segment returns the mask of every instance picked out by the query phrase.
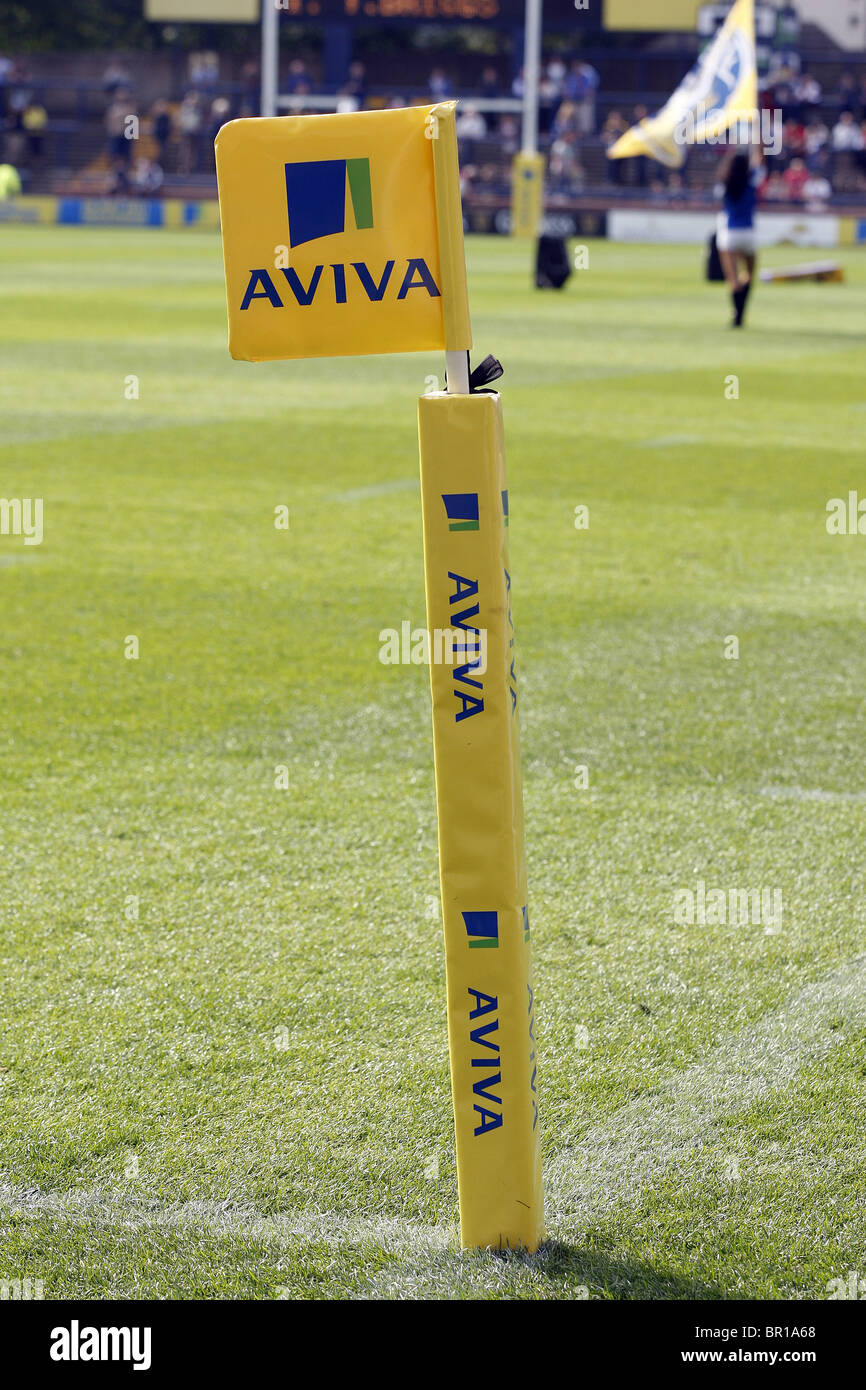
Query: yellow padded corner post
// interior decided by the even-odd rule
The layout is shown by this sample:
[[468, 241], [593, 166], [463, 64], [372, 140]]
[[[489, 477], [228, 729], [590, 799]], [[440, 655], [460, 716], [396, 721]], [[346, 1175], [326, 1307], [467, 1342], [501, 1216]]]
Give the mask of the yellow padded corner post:
[[518, 238], [535, 239], [541, 233], [544, 207], [544, 191], [545, 159], [543, 155], [517, 153], [512, 160], [511, 235]]
[[[461, 1234], [463, 1247], [536, 1250], [543, 1236], [543, 1197], [539, 1143], [533, 995], [524, 846], [517, 689], [508, 546], [508, 502], [500, 396], [496, 394], [452, 395], [437, 392], [419, 400], [419, 430], [428, 629], [431, 635], [431, 677], [442, 906], [445, 940], [452, 1091], [456, 1132]], [[437, 632], [454, 634], [452, 660], [435, 660]]]

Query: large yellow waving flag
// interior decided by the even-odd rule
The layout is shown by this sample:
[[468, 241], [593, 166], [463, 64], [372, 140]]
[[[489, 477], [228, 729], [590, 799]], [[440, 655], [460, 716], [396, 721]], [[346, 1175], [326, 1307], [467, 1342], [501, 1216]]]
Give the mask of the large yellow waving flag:
[[616, 159], [647, 155], [673, 169], [684, 165], [687, 144], [713, 140], [741, 120], [755, 120], [758, 96], [754, 30], [754, 0], [737, 0], [721, 30], [662, 109], [628, 130], [608, 151], [608, 158]]
[[253, 361], [471, 347], [454, 115], [455, 102], [426, 107], [344, 114], [243, 119], [225, 124], [216, 138], [216, 160], [227, 291], [230, 353], [236, 358]]

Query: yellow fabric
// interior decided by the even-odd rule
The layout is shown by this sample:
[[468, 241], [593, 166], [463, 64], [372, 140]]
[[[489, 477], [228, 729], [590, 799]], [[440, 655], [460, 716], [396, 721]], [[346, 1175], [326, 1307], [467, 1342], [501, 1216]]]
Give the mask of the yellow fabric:
[[537, 237], [541, 229], [543, 210], [545, 160], [541, 154], [530, 155], [519, 153], [514, 156], [512, 167], [511, 236], [533, 239]]
[[199, 22], [208, 23], [222, 22], [243, 23], [259, 23], [261, 0], [145, 0], [145, 18], [152, 22], [177, 21], [187, 23]]
[[[396, 110], [238, 120], [222, 126], [215, 143], [227, 292], [230, 352], [235, 359], [258, 360], [467, 348], [471, 345], [464, 261], [453, 103]], [[319, 216], [321, 199], [296, 196], [290, 212], [286, 177], [305, 178], [301, 165], [346, 165], [344, 226], [298, 243], [292, 228]], [[359, 168], [368, 181], [373, 226], [360, 217], [352, 176]]]
[[455, 118], [456, 102], [450, 101], [432, 107], [428, 115], [427, 128], [431, 137], [434, 165], [434, 182], [442, 287], [445, 345], [446, 350], [469, 349], [472, 345], [468, 300], [458, 157]]
[[[419, 430], [428, 628], [433, 652], [436, 630], [456, 632], [468, 650], [438, 664], [430, 657], [442, 904], [445, 939], [452, 1088], [456, 1133], [462, 1246], [536, 1249], [544, 1234], [535, 1059], [535, 1017], [530, 966], [516, 678], [504, 494], [507, 489], [500, 396], [492, 394], [458, 396], [439, 393], [419, 399]], [[476, 665], [486, 632], [486, 670]]]
[[[720, 136], [740, 119], [756, 118], [758, 100], [754, 29], [754, 0], [737, 0], [724, 25], [692, 71], [657, 114], [643, 120], [622, 135], [607, 152], [610, 159], [648, 156], [672, 168], [684, 165], [687, 144]], [[718, 114], [707, 120], [708, 110], [718, 109]], [[718, 108], [714, 105], [721, 93], [722, 99]], [[733, 86], [732, 73], [738, 74]]]
[[0, 165], [0, 200], [20, 195], [22, 187], [20, 176], [16, 168], [12, 164], [4, 163]]
[[857, 243], [858, 239], [858, 221], [849, 217], [843, 217], [839, 219], [839, 245], [853, 245]]
[[44, 129], [47, 124], [48, 116], [45, 108], [37, 105], [31, 105], [26, 108], [22, 114], [22, 124], [27, 131], [34, 132], [38, 132]]
[[665, 0], [652, 4], [645, 0], [603, 0], [603, 25], [606, 30], [623, 30], [634, 32], [660, 30], [670, 33], [695, 29], [698, 11], [705, 0]]

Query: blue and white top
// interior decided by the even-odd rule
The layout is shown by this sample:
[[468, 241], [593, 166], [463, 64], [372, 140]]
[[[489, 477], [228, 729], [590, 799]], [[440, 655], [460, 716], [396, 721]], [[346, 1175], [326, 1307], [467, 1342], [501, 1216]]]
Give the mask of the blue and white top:
[[738, 198], [734, 199], [724, 196], [724, 210], [727, 221], [727, 225], [730, 230], [752, 230], [754, 226], [755, 213], [757, 204], [757, 192], [761, 179], [760, 169], [753, 169], [746, 187]]

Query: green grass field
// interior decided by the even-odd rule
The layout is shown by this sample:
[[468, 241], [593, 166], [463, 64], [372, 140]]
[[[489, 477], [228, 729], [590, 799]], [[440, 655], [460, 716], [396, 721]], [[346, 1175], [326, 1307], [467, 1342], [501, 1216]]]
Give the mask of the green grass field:
[[[852, 1268], [865, 1277], [866, 845], [864, 742], [866, 539], [827, 535], [826, 501], [866, 487], [866, 256], [843, 251], [847, 284], [759, 287], [744, 335], [730, 332], [725, 291], [702, 282], [701, 250], [592, 243], [590, 264], [559, 297], [530, 291], [527, 248], [499, 239], [468, 242], [476, 360], [491, 350], [503, 360], [549, 1244], [534, 1258], [458, 1252], [427, 670], [379, 663], [379, 629], [425, 622], [414, 400], [443, 366], [437, 355], [248, 366], [228, 359], [220, 242], [210, 234], [0, 227], [0, 495], [44, 498], [44, 543], [0, 535], [2, 1050], [0, 1054], [0, 1278], [43, 1278], [46, 1297], [147, 1298], [819, 1299]], [[782, 927], [678, 924], [674, 894], [697, 885], [782, 891]], [[815, 257], [787, 247], [765, 258], [775, 265]], [[274, 529], [276, 506], [290, 507], [290, 530]], [[589, 506], [589, 530], [574, 529], [577, 505]]]

